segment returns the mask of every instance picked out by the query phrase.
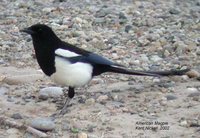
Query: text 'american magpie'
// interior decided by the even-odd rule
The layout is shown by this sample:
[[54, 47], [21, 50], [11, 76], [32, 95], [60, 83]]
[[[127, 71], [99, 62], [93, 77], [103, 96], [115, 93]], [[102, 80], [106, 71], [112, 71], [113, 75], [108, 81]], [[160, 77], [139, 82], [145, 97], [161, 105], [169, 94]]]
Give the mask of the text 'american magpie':
[[[93, 77], [101, 74], [105, 72], [109, 72], [126, 74], [130, 75], [153, 76], [161, 76], [178, 75], [182, 75], [189, 70], [180, 70], [160, 71], [156, 72], [150, 71], [145, 71], [129, 70], [120, 65], [109, 60], [101, 56], [96, 54], [74, 46], [66, 42], [64, 42], [58, 38], [51, 28], [46, 25], [42, 24], [36, 24], [24, 29], [20, 31], [30, 34], [32, 38], [36, 56], [38, 63], [42, 70], [46, 75], [51, 77], [55, 82], [61, 85], [69, 87], [68, 94], [69, 99], [74, 97], [74, 88], [85, 85], [89, 83]], [[66, 112], [67, 104], [69, 102], [65, 102], [65, 104], [61, 112], [63, 114]]]

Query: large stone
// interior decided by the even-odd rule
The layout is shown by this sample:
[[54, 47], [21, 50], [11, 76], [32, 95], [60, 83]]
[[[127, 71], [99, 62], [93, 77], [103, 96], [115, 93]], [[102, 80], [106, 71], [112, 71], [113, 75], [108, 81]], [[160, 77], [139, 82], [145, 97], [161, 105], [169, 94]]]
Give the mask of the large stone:
[[33, 128], [35, 128], [39, 130], [46, 131], [50, 131], [54, 129], [55, 129], [55, 123], [49, 118], [36, 118], [32, 120], [30, 124]]
[[56, 98], [61, 96], [62, 94], [63, 96], [63, 89], [59, 87], [48, 87], [41, 89], [39, 93], [39, 98], [45, 100], [49, 98], [49, 97], [52, 98]]

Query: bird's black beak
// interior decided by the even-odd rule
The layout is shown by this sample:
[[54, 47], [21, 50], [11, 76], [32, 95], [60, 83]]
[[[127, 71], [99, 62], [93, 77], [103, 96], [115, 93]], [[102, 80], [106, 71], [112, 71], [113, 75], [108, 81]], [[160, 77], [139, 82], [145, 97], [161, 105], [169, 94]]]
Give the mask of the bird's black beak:
[[23, 28], [25, 29], [20, 30], [20, 32], [24, 32], [30, 34], [30, 35], [35, 34], [35, 32], [29, 28]]

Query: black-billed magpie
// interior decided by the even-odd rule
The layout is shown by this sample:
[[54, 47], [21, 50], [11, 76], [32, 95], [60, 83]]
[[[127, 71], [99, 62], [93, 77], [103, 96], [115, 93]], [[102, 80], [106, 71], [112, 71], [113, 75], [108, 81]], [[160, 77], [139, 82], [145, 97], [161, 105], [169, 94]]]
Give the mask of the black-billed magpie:
[[[188, 69], [184, 70], [180, 70], [160, 71], [156, 72], [150, 71], [146, 71], [128, 70], [123, 66], [119, 64], [113, 62], [99, 55], [85, 50], [74, 46], [74, 45], [65, 42], [58, 38], [51, 28], [46, 25], [42, 24], [36, 24], [22, 30], [20, 30], [31, 35], [36, 56], [39, 65], [44, 73], [51, 78], [57, 83], [61, 85], [69, 87], [68, 95], [69, 99], [74, 97], [74, 88], [85, 85], [89, 83], [93, 77], [101, 74], [105, 72], [109, 72], [126, 74], [130, 75], [153, 76], [161, 76], [178, 75], [182, 75], [189, 70]], [[61, 111], [62, 114], [65, 113], [67, 106], [67, 101]]]

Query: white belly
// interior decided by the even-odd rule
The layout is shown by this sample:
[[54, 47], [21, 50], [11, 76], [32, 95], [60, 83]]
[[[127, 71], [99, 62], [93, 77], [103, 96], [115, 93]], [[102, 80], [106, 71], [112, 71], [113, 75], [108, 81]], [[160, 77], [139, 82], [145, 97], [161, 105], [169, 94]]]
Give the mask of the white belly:
[[61, 85], [75, 87], [82, 86], [88, 83], [92, 78], [92, 72], [93, 68], [90, 64], [79, 62], [72, 64], [65, 59], [58, 57], [55, 58], [55, 63], [56, 71], [55, 73], [51, 75], [51, 79], [57, 83]]

